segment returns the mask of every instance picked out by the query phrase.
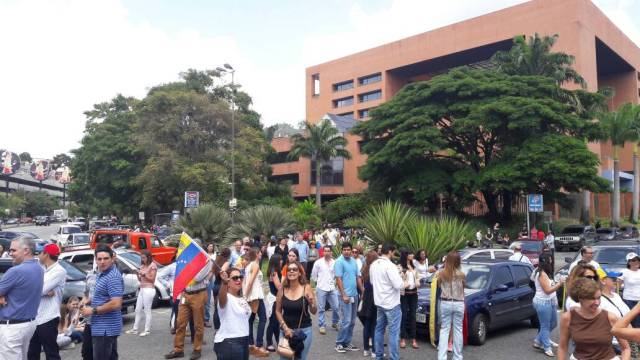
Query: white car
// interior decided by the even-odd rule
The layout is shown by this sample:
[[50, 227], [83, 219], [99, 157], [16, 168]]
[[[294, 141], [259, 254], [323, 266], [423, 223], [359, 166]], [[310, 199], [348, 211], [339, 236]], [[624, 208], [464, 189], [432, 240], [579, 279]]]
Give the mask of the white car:
[[459, 251], [462, 261], [468, 261], [472, 262], [477, 261], [483, 261], [491, 259], [506, 260], [514, 253], [512, 249], [502, 249], [498, 248], [482, 249], [475, 249], [467, 248]]
[[[116, 265], [121, 274], [130, 281], [135, 281], [139, 288], [139, 282], [136, 273], [140, 269], [141, 259], [140, 254], [132, 250], [120, 249], [116, 249]], [[59, 258], [64, 259], [76, 265], [86, 271], [93, 268], [95, 249], [71, 251], [61, 253]], [[169, 289], [160, 279], [160, 274], [162, 270], [163, 266], [156, 262], [158, 269], [158, 273], [154, 285], [156, 289], [156, 296], [153, 302], [153, 307], [156, 307], [160, 301], [168, 301], [170, 297]]]
[[50, 239], [58, 244], [59, 246], [64, 247], [68, 244], [68, 238], [70, 234], [80, 233], [82, 232], [81, 228], [75, 225], [61, 225], [56, 233], [52, 235]]

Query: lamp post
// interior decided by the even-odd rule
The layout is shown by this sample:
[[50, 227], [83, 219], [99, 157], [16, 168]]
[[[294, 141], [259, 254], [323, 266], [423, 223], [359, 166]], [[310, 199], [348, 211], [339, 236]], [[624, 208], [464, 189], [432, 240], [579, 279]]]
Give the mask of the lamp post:
[[[229, 203], [232, 207], [232, 204], [236, 204], [235, 189], [235, 110], [235, 100], [232, 95], [231, 100], [232, 111], [231, 118], [231, 180], [231, 199]], [[235, 93], [234, 80], [235, 69], [229, 64], [225, 63], [222, 67], [218, 67], [215, 69], [221, 73], [227, 73], [231, 74], [231, 88], [233, 93]]]

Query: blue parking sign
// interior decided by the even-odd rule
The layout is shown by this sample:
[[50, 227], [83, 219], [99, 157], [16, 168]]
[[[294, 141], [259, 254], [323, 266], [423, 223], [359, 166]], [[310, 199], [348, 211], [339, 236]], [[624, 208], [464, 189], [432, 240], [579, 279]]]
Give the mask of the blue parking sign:
[[527, 198], [528, 200], [528, 206], [529, 212], [543, 212], [543, 195], [539, 194], [528, 194]]

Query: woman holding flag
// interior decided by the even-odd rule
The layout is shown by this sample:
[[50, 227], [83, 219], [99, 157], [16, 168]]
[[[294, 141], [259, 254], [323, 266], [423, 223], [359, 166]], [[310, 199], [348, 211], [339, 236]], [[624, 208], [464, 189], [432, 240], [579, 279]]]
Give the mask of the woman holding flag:
[[232, 268], [227, 271], [220, 272], [221, 284], [218, 296], [218, 303], [217, 307], [221, 324], [220, 328], [216, 333], [214, 339], [214, 350], [218, 360], [229, 360], [233, 359], [244, 360], [249, 360], [249, 319], [252, 313], [251, 309], [249, 305], [242, 295], [242, 287], [244, 277], [237, 268]]

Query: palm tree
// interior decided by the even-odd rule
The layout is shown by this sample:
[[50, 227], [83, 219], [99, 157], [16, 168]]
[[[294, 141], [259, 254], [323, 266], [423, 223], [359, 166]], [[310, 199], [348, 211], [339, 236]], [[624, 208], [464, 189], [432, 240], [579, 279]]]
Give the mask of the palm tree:
[[304, 125], [305, 130], [304, 135], [300, 134], [294, 134], [291, 138], [293, 145], [289, 155], [289, 159], [296, 160], [300, 157], [305, 157], [315, 161], [316, 171], [316, 204], [320, 209], [321, 205], [321, 163], [335, 157], [342, 157], [346, 159], [351, 159], [351, 154], [345, 148], [348, 142], [333, 125], [330, 120], [324, 119], [319, 124], [315, 125], [305, 122]]
[[619, 155], [620, 147], [624, 147], [625, 142], [634, 139], [632, 119], [632, 112], [630, 112], [627, 105], [624, 105], [617, 110], [603, 113], [600, 118], [600, 123], [602, 127], [604, 136], [606, 139], [611, 141], [613, 148], [613, 188], [612, 221], [612, 226], [618, 226], [620, 222], [620, 198]]
[[631, 139], [633, 142], [633, 171], [634, 179], [633, 183], [632, 214], [632, 219], [633, 223], [637, 223], [640, 209], [640, 183], [639, 179], [640, 175], [640, 166], [638, 163], [638, 144], [640, 141], [640, 105], [634, 105], [630, 103], [626, 103], [617, 110], [626, 114], [624, 116], [630, 117], [631, 127]]
[[514, 44], [510, 50], [497, 52], [490, 60], [497, 66], [498, 70], [507, 74], [516, 75], [536, 75], [554, 78], [560, 84], [569, 81], [579, 85], [585, 89], [586, 83], [579, 73], [571, 67], [575, 60], [574, 56], [561, 52], [551, 52], [551, 49], [557, 40], [558, 35], [540, 37], [537, 32], [535, 35], [527, 40], [524, 36], [518, 36], [514, 38]]

